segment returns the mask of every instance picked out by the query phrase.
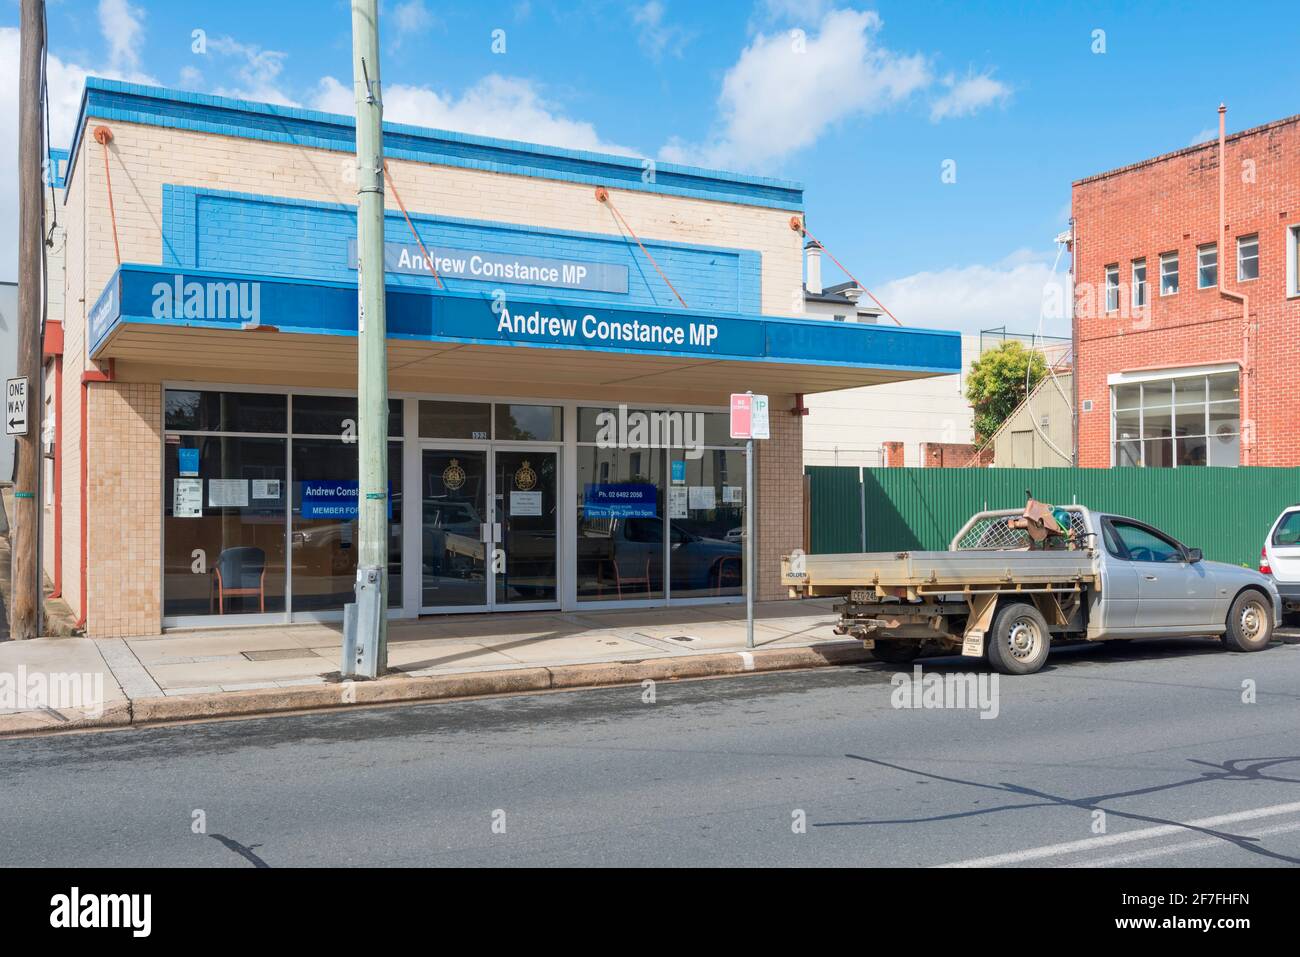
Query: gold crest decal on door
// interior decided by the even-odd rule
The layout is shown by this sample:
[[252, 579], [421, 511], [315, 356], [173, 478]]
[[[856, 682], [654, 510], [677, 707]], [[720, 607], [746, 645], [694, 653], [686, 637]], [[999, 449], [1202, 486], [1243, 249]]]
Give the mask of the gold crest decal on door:
[[537, 475], [534, 469], [530, 465], [529, 460], [523, 460], [522, 464], [515, 474], [514, 478], [516, 489], [523, 491], [529, 491], [535, 488], [537, 481]]
[[442, 478], [445, 486], [448, 490], [453, 491], [459, 490], [465, 484], [466, 478], [466, 474], [464, 470], [460, 465], [458, 459], [453, 458], [442, 474]]

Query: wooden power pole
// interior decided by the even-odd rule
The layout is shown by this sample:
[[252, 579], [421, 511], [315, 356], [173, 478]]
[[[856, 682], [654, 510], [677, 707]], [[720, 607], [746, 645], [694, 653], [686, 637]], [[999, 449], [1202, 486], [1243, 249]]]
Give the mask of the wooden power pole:
[[14, 512], [11, 523], [12, 581], [10, 628], [14, 640], [38, 636], [41, 601], [41, 571], [39, 566], [40, 508], [38, 494], [41, 460], [38, 423], [34, 419], [42, 412], [32, 398], [40, 394], [41, 324], [43, 301], [43, 131], [42, 62], [46, 39], [43, 0], [22, 0], [20, 18], [19, 124], [19, 270], [17, 378], [24, 379], [21, 419], [15, 413], [15, 384], [7, 385], [6, 426], [14, 434], [16, 465]]

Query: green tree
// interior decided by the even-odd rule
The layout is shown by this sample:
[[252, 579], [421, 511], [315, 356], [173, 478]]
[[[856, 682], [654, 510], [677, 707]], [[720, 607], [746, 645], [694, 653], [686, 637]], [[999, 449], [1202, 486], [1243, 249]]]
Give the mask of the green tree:
[[1047, 374], [1047, 365], [1041, 353], [1028, 349], [1018, 340], [1008, 340], [1001, 345], [984, 353], [973, 362], [968, 376], [966, 396], [974, 411], [974, 428], [977, 444], [987, 441], [1024, 400], [1028, 391], [1032, 391]]

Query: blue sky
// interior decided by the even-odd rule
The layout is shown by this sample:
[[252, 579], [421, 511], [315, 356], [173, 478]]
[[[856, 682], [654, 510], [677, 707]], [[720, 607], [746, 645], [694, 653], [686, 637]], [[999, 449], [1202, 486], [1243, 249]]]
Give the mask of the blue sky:
[[[1190, 144], [1213, 130], [1219, 100], [1228, 102], [1230, 130], [1256, 125], [1300, 110], [1294, 4], [1250, 3], [832, 3], [629, 0], [462, 2], [382, 0], [383, 72], [390, 118], [513, 137], [747, 170], [804, 182], [809, 226], [907, 324], [1033, 329], [1043, 284], [1051, 275], [1055, 235], [1066, 225], [1070, 180]], [[56, 143], [64, 144], [85, 72], [322, 108], [347, 109], [350, 69], [348, 4], [339, 0], [197, 4], [143, 0], [52, 0], [49, 10]], [[4, 0], [0, 13], [0, 123], [16, 139], [17, 2]], [[13, 276], [13, 198], [0, 199], [7, 234], [0, 244], [0, 279]], [[504, 30], [505, 52], [493, 52], [493, 30]], [[940, 177], [946, 160], [955, 161], [956, 182]], [[12, 180], [13, 156], [4, 155], [0, 176]], [[202, 30], [206, 50], [193, 52], [195, 30]]]

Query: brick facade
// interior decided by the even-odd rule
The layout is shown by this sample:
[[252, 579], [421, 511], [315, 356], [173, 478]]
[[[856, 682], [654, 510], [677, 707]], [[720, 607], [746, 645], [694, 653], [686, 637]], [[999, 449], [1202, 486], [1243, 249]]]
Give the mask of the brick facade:
[[[321, 386], [322, 378], [305, 354], [300, 365], [270, 371], [212, 358], [194, 365], [184, 355], [118, 361], [110, 368], [87, 359], [86, 316], [118, 265], [102, 148], [88, 133], [101, 122], [90, 115], [76, 150], [60, 215], [68, 230], [64, 284], [66, 346], [61, 431], [63, 502], [61, 529], [63, 592], [92, 637], [157, 633], [162, 626], [162, 383], [202, 381], [228, 385]], [[130, 263], [205, 267], [218, 244], [189, 252], [177, 245], [185, 228], [166, 229], [179, 190], [256, 194], [319, 204], [354, 204], [349, 153], [307, 145], [265, 141], [117, 119], [103, 122], [113, 133], [107, 148], [121, 261]], [[735, 309], [785, 316], [802, 309], [802, 243], [788, 209], [645, 191], [615, 190], [619, 210], [648, 242], [676, 244], [684, 249], [669, 266], [689, 274], [683, 284], [708, 300], [732, 291]], [[594, 200], [593, 186], [527, 175], [393, 159], [389, 166], [409, 211], [534, 229], [543, 241], [546, 229], [596, 234], [627, 243], [609, 209]], [[772, 438], [758, 446], [758, 598], [786, 598], [779, 581], [779, 558], [803, 543], [802, 419], [787, 414], [795, 398], [773, 395]], [[715, 289], [708, 286], [708, 256], [687, 248], [739, 251], [734, 269]], [[636, 382], [603, 390], [606, 401], [662, 401], [662, 389]], [[395, 369], [394, 388], [427, 392], [429, 382]], [[700, 404], [726, 403], [726, 390], [720, 386], [707, 396], [682, 394], [678, 401]], [[86, 492], [86, 593], [82, 595], [81, 495]], [[86, 468], [81, 468], [82, 397], [86, 397]], [[593, 390], [592, 382], [576, 382], [566, 398], [579, 398]], [[477, 380], [476, 395], [490, 394], [503, 383]], [[278, 241], [302, 244], [306, 229]], [[282, 254], [268, 241], [266, 256]], [[392, 191], [386, 201], [397, 212]]]
[[161, 388], [156, 383], [91, 383], [88, 388], [89, 476], [87, 486], [89, 515], [87, 585], [92, 635], [120, 637], [158, 632], [161, 620], [161, 515], [162, 475]]
[[[1294, 228], [1300, 223], [1300, 115], [1229, 136], [1226, 145], [1226, 228], [1219, 237], [1218, 140], [1081, 180], [1072, 185], [1075, 222], [1076, 319], [1079, 420], [1079, 466], [1111, 466], [1111, 398], [1108, 378], [1115, 373], [1234, 363], [1242, 369], [1242, 418], [1241, 465], [1300, 466], [1300, 420], [1296, 371], [1300, 366], [1300, 300], [1287, 264], [1294, 259]], [[1217, 242], [1223, 285], [1249, 296], [1249, 325], [1243, 318], [1243, 305], [1212, 288], [1197, 289], [1197, 247]], [[1237, 283], [1237, 238], [1254, 234], [1259, 237], [1259, 278]], [[1175, 295], [1160, 295], [1160, 256], [1173, 250], [1179, 254], [1179, 289]], [[1132, 308], [1130, 280], [1133, 260], [1146, 259], [1148, 304], [1142, 311]], [[1105, 296], [1106, 266], [1119, 265], [1119, 308], [1107, 313]]]
[[921, 467], [958, 468], [974, 466], [985, 466], [993, 459], [993, 449], [990, 444], [982, 450], [972, 443], [942, 443], [928, 442], [921, 445]]
[[804, 541], [804, 496], [802, 436], [804, 416], [789, 414], [794, 402], [794, 396], [770, 396], [770, 440], [757, 440], [757, 467], [756, 480], [758, 501], [756, 549], [757, 600], [775, 600], [788, 598], [787, 588], [780, 583], [780, 560], [794, 549], [807, 547]]

